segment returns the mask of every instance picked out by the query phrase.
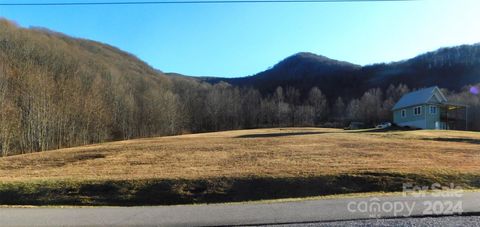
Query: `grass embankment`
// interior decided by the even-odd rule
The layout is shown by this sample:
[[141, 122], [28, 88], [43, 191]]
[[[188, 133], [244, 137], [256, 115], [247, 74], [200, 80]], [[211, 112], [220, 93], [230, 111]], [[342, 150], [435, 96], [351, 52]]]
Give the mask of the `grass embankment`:
[[423, 185], [438, 183], [445, 185], [452, 183], [468, 188], [480, 187], [480, 133], [448, 131], [433, 131], [383, 132], [355, 131], [347, 132], [342, 130], [309, 128], [246, 130], [123, 141], [31, 154], [0, 158], [0, 204], [31, 205], [137, 205], [176, 204], [210, 202], [224, 202], [313, 196], [355, 192], [402, 191], [402, 184], [408, 182]]

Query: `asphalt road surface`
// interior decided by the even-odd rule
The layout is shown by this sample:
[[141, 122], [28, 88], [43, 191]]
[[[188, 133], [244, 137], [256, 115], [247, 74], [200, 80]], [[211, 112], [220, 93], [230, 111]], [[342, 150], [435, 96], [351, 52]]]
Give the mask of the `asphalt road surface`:
[[[400, 195], [392, 196], [310, 200], [289, 202], [220, 204], [202, 205], [158, 206], [144, 207], [103, 207], [81, 208], [50, 208], [46, 207], [34, 208], [0, 208], [0, 226], [93, 226], [97, 225], [106, 226], [218, 226], [288, 224], [295, 225], [325, 225], [334, 224], [342, 225], [340, 221], [354, 221], [350, 223], [361, 223], [365, 221], [376, 221], [387, 218], [410, 216], [423, 216], [448, 215], [454, 213], [480, 213], [480, 192], [465, 192], [458, 194], [449, 193], [421, 196], [406, 196]], [[409, 220], [409, 218], [387, 220]], [[472, 218], [472, 216], [461, 218]], [[378, 218], [373, 220], [366, 219]]]
[[467, 227], [471, 226], [476, 227], [480, 227], [480, 216], [443, 216], [439, 217], [410, 218], [373, 219], [364, 220], [344, 221], [325, 222], [315, 223], [288, 224], [284, 225], [274, 225], [277, 227], [330, 227], [332, 226], [337, 227], [342, 227], [346, 226], [355, 227], [366, 226], [371, 227], [382, 226], [380, 227], [388, 226], [392, 226], [399, 227], [397, 226], [408, 227], [438, 227], [442, 226], [457, 227]]

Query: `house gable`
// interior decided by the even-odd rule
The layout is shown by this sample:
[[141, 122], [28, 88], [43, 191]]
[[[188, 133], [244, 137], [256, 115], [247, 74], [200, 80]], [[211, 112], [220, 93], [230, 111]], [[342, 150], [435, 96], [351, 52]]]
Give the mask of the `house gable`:
[[[432, 87], [430, 88], [423, 89], [406, 94], [398, 101], [392, 109], [393, 111], [393, 122], [400, 126], [406, 126], [425, 129], [457, 129], [462, 128], [461, 124], [464, 124], [464, 129], [468, 129], [467, 122], [467, 106], [448, 102], [446, 97], [438, 87]], [[464, 111], [465, 119], [458, 115], [458, 111]]]
[[429, 103], [443, 103], [448, 101], [441, 91], [437, 86], [437, 89], [434, 89], [431, 98], [426, 102]]
[[439, 97], [437, 96], [439, 95], [435, 95], [436, 94], [432, 95], [432, 96], [428, 101], [428, 103], [440, 103], [441, 101]]
[[435, 128], [435, 122], [439, 120], [439, 110], [431, 111], [432, 106], [436, 108], [441, 104], [447, 102], [446, 98], [438, 87], [431, 87], [429, 88], [423, 89], [406, 94], [396, 103], [393, 109], [394, 115], [393, 119], [395, 123], [401, 126], [407, 126], [419, 128]]
[[421, 105], [429, 103], [440, 103], [447, 102], [446, 98], [441, 91], [437, 86], [433, 87], [432, 87], [419, 90], [405, 94], [394, 106], [392, 109], [393, 111], [408, 107]]

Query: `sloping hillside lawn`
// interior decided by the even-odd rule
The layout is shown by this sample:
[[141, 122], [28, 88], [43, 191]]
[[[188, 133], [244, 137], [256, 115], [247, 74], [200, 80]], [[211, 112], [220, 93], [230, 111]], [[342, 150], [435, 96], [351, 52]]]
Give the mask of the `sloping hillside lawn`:
[[445, 185], [452, 183], [468, 188], [480, 187], [480, 133], [452, 131], [394, 131], [390, 132], [362, 131], [345, 131], [337, 129], [309, 128], [283, 128], [231, 131], [123, 141], [0, 158], [0, 204], [59, 205], [142, 205], [240, 201], [374, 191], [401, 191], [403, 183], [416, 183], [422, 185], [437, 183]]

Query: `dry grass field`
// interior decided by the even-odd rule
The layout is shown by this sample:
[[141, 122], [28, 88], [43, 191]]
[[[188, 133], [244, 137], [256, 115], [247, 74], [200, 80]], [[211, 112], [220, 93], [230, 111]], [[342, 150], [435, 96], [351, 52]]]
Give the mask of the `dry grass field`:
[[[480, 133], [474, 132], [446, 131], [403, 131], [379, 132], [366, 130], [348, 131], [337, 129], [309, 128], [282, 128], [230, 131], [144, 139], [106, 143], [45, 152], [0, 158], [0, 177], [3, 187], [3, 192], [18, 194], [15, 189], [32, 197], [28, 203], [49, 203], [50, 199], [41, 202], [35, 200], [35, 196], [41, 196], [38, 191], [45, 190], [49, 193], [53, 190], [70, 188], [70, 193], [82, 195], [82, 190], [78, 191], [74, 188], [87, 184], [97, 185], [74, 201], [66, 200], [57, 203], [90, 204], [111, 204], [108, 199], [99, 202], [92, 198], [103, 192], [107, 194], [111, 192], [128, 194], [137, 193], [146, 185], [153, 188], [160, 187], [182, 198], [198, 197], [179, 202], [204, 201], [197, 196], [217, 195], [212, 201], [228, 200], [233, 187], [252, 187], [239, 184], [257, 184], [261, 187], [288, 185], [290, 191], [297, 184], [309, 183], [319, 186], [311, 191], [305, 184], [304, 192], [278, 193], [274, 195], [258, 196], [254, 198], [280, 197], [378, 190], [401, 190], [398, 186], [402, 181], [445, 182], [450, 181], [470, 187], [477, 187], [480, 180]], [[383, 181], [370, 187], [369, 182]], [[246, 199], [238, 195], [235, 200]], [[224, 199], [218, 199], [218, 195], [223, 195]], [[15, 203], [9, 200], [2, 203]], [[352, 181], [359, 181], [352, 186]], [[329, 185], [336, 189], [329, 190]], [[105, 181], [109, 186], [105, 188]], [[169, 182], [165, 186], [162, 182]]]

